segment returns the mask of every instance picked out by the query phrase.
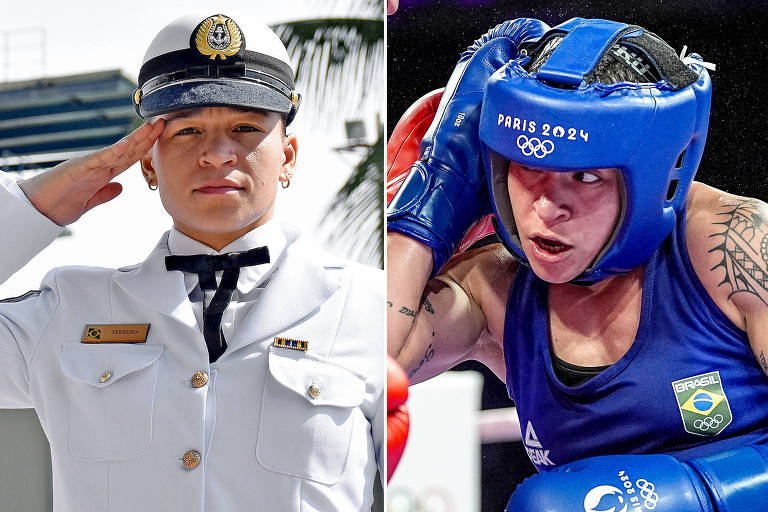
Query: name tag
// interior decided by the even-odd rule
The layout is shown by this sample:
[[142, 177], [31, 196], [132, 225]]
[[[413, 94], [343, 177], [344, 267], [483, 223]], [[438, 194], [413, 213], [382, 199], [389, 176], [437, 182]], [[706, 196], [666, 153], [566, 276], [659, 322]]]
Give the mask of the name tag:
[[148, 335], [150, 324], [90, 324], [85, 327], [81, 343], [145, 343]]

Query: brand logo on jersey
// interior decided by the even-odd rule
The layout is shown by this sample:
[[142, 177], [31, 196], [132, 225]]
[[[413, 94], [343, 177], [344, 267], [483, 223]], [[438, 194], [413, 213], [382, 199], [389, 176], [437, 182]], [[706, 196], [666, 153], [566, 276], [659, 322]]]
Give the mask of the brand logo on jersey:
[[672, 383], [685, 429], [688, 433], [705, 436], [715, 436], [724, 430], [732, 421], [732, 415], [727, 396], [722, 386], [719, 371], [716, 371], [679, 380]]
[[540, 466], [553, 466], [556, 464], [550, 460], [549, 457], [550, 450], [545, 450], [538, 438], [531, 422], [532, 421], [528, 421], [525, 433], [524, 444], [528, 455], [533, 464]]

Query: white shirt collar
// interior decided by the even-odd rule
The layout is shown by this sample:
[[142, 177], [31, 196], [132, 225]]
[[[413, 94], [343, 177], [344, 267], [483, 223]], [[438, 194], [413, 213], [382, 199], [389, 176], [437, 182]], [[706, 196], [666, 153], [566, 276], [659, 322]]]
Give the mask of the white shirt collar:
[[[247, 294], [256, 288], [262, 286], [278, 266], [281, 261], [287, 245], [287, 239], [275, 218], [270, 220], [255, 228], [218, 251], [186, 235], [173, 227], [170, 232], [168, 240], [168, 245], [171, 255], [185, 255], [204, 254], [215, 255], [243, 251], [262, 246], [268, 246], [270, 255], [270, 263], [241, 268], [237, 286], [237, 290], [240, 300], [247, 300]], [[198, 275], [184, 272], [184, 276], [187, 293], [191, 293], [198, 283]], [[220, 273], [216, 273], [219, 278]]]

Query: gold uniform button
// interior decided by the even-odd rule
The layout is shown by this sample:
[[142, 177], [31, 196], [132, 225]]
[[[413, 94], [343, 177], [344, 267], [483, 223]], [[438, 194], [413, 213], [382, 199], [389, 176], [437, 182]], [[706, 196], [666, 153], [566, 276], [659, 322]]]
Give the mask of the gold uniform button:
[[111, 378], [112, 374], [110, 371], [106, 370], [100, 375], [99, 380], [101, 383], [105, 383], [107, 381]]
[[201, 456], [199, 452], [195, 450], [189, 450], [184, 454], [183, 459], [183, 464], [185, 468], [190, 470], [196, 468], [200, 462]]
[[206, 372], [200, 371], [193, 375], [191, 382], [193, 388], [199, 388], [207, 384], [208, 380], [208, 376]]
[[311, 398], [318, 398], [320, 394], [320, 388], [314, 385], [311, 385], [308, 390], [308, 393]]

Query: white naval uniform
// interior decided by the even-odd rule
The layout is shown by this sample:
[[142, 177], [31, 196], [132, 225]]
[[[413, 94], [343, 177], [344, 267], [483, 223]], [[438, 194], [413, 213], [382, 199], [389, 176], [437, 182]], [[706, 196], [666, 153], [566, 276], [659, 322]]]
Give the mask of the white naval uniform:
[[[370, 511], [377, 460], [383, 464], [384, 409], [384, 343], [383, 272], [339, 260], [298, 237], [294, 229], [284, 227], [266, 236], [276, 250], [271, 264], [244, 279], [239, 295], [255, 294], [255, 299], [226, 313], [222, 322], [228, 347], [218, 361], [209, 365], [206, 345], [188, 295], [194, 285], [179, 271], [166, 272], [164, 258], [170, 254], [167, 233], [142, 264], [119, 270], [87, 267], [65, 267], [52, 270], [45, 277], [39, 292], [0, 305], [0, 408], [34, 407], [51, 445], [55, 512], [216, 511]], [[0, 282], [6, 279], [55, 238], [60, 229], [33, 208], [10, 177], [0, 174], [0, 244]], [[85, 324], [147, 324], [151, 324], [146, 343], [81, 344]], [[307, 352], [271, 346], [276, 336], [308, 341]], [[181, 460], [189, 450], [197, 450], [202, 458], [196, 468], [187, 470]], [[200, 389], [191, 386], [193, 374], [204, 370], [210, 378]], [[101, 383], [105, 370], [111, 377]], [[307, 393], [313, 385], [320, 393]]]

